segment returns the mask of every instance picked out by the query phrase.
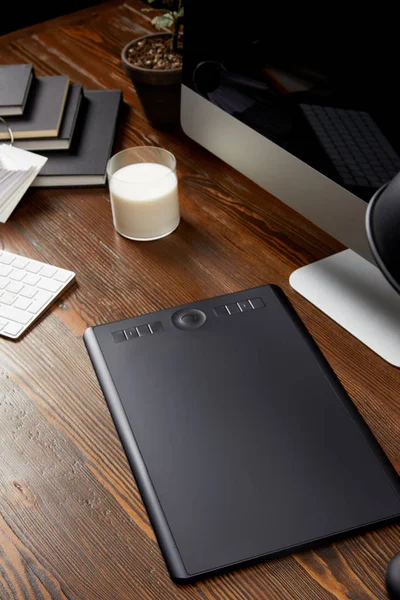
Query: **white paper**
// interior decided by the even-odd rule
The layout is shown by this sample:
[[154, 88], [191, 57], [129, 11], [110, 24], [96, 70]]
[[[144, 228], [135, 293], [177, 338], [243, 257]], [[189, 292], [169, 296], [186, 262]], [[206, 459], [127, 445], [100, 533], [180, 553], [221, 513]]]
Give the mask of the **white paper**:
[[0, 144], [0, 222], [4, 224], [19, 202], [48, 159], [33, 152], [31, 152], [5, 144]]

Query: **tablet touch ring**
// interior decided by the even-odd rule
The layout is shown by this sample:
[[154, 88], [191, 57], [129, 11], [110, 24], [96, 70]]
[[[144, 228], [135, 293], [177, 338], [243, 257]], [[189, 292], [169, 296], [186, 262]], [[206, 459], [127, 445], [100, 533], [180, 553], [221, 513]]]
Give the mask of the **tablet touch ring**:
[[198, 309], [183, 309], [178, 311], [172, 315], [172, 321], [173, 325], [179, 329], [184, 330], [191, 330], [196, 329], [202, 326], [206, 321], [206, 317], [205, 313]]

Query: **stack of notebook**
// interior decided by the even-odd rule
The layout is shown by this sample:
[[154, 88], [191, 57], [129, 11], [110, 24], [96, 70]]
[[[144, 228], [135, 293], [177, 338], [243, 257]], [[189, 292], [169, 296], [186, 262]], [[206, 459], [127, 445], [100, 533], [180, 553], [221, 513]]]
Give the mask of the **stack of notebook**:
[[9, 127], [13, 133], [15, 146], [27, 150], [39, 153], [48, 159], [31, 186], [37, 187], [54, 186], [95, 185], [104, 184], [106, 180], [106, 166], [112, 150], [121, 98], [121, 90], [104, 90], [88, 91], [83, 89], [81, 85], [72, 83], [67, 76], [36, 76], [32, 64], [0, 66], [0, 115], [6, 123], [0, 120], [0, 143], [8, 143], [10, 139]]

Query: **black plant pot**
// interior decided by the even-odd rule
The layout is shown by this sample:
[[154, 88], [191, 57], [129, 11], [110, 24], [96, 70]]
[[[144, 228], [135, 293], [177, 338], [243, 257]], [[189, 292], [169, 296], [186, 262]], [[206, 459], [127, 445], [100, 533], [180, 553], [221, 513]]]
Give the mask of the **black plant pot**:
[[136, 39], [127, 44], [123, 49], [121, 55], [122, 63], [124, 71], [130, 78], [135, 88], [142, 107], [147, 118], [151, 125], [157, 128], [161, 129], [173, 127], [180, 125], [180, 107], [181, 87], [182, 69], [180, 68], [163, 70], [147, 69], [132, 65], [128, 60], [128, 53], [129, 49], [140, 41], [149, 37], [163, 37], [167, 36], [171, 37], [170, 33], [158, 33], [147, 35]]

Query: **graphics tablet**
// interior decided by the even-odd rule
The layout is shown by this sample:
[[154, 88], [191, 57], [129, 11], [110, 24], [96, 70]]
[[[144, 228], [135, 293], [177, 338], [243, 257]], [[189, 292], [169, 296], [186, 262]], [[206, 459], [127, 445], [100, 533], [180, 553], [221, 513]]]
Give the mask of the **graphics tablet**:
[[400, 512], [398, 476], [281, 289], [268, 285], [87, 329], [84, 340], [173, 580], [186, 581], [269, 557], [292, 552], [396, 518]]

